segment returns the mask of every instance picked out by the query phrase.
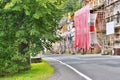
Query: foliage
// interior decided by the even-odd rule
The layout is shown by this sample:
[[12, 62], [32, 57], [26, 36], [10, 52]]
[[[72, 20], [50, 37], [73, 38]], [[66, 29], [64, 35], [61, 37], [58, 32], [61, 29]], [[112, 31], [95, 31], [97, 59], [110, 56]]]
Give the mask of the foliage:
[[24, 72], [14, 75], [3, 77], [0, 78], [0, 80], [45, 80], [49, 77], [50, 77], [54, 70], [53, 69], [46, 61], [42, 61], [41, 63], [35, 63], [31, 64], [31, 70]]
[[66, 0], [66, 2], [64, 2], [64, 3], [61, 7], [66, 15], [68, 13], [70, 12], [74, 13], [74, 12], [80, 8], [81, 8], [81, 0]]
[[59, 20], [60, 16], [59, 12], [60, 12], [55, 3], [58, 0], [0, 0], [0, 40], [0, 75], [4, 75], [21, 71], [21, 70], [25, 70], [30, 68], [30, 53], [39, 53], [39, 51], [44, 49], [45, 46], [43, 45], [43, 38], [44, 38], [49, 41], [44, 43], [45, 44], [47, 45], [56, 40], [55, 33], [54, 33], [57, 22]]

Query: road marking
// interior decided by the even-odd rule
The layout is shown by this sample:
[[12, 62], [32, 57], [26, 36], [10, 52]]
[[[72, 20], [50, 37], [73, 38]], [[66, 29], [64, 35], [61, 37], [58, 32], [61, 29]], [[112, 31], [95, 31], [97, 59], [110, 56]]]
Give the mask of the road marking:
[[87, 80], [93, 80], [91, 78], [80, 72], [76, 69], [69, 65], [61, 61], [54, 58], [48, 58], [56, 61], [57, 61], [62, 64], [66, 66], [74, 71], [79, 75], [83, 77]]

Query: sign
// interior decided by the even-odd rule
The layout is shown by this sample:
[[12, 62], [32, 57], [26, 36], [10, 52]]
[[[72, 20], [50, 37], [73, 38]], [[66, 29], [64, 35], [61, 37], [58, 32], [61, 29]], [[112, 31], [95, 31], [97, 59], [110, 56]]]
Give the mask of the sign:
[[106, 23], [106, 35], [114, 34], [115, 31], [114, 30], [115, 24], [113, 20], [112, 22]]

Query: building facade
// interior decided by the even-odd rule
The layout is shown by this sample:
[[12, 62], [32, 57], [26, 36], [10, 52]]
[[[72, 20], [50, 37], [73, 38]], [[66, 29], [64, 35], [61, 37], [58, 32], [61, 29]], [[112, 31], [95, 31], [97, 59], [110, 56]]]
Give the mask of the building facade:
[[120, 0], [83, 0], [83, 4], [82, 5], [84, 6], [89, 4], [91, 7], [91, 8], [90, 12], [93, 13], [97, 13], [96, 26], [97, 35], [97, 39], [99, 43], [101, 46], [101, 52], [104, 54], [116, 54], [116, 55], [120, 54]]
[[71, 55], [74, 51], [73, 52], [74, 48], [73, 46], [74, 42], [74, 30], [75, 32], [73, 22], [74, 15], [72, 15], [69, 13], [68, 12], [68, 16], [61, 19], [59, 23], [59, 24], [58, 28], [59, 27], [57, 32], [56, 30], [57, 34], [57, 36], [58, 34], [61, 39], [57, 42], [53, 44], [55, 54], [56, 53], [61, 53], [59, 54], [64, 53], [71, 53]]
[[[109, 28], [114, 29], [111, 31], [114, 31], [110, 33], [112, 34], [110, 34], [105, 37], [107, 37], [106, 41], [107, 39], [106, 44], [106, 45], [110, 47], [107, 48], [111, 47], [113, 51], [114, 54], [119, 55], [120, 55], [120, 0], [105, 0], [105, 14], [106, 12], [105, 16], [106, 28], [106, 32], [110, 32], [109, 30]], [[111, 24], [110, 26], [108, 25]], [[107, 28], [108, 26], [108, 30]], [[112, 25], [114, 26], [111, 26]]]

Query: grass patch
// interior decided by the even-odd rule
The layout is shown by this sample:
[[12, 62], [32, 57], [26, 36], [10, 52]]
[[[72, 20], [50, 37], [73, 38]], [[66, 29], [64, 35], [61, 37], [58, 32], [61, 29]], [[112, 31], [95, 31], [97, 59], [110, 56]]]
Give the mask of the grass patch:
[[40, 63], [32, 63], [31, 66], [31, 70], [21, 73], [20, 73], [13, 75], [4, 77], [0, 77], [0, 80], [45, 80], [52, 75], [52, 74], [54, 70], [53, 69], [49, 64], [50, 63], [45, 62], [47, 61], [43, 61]]

